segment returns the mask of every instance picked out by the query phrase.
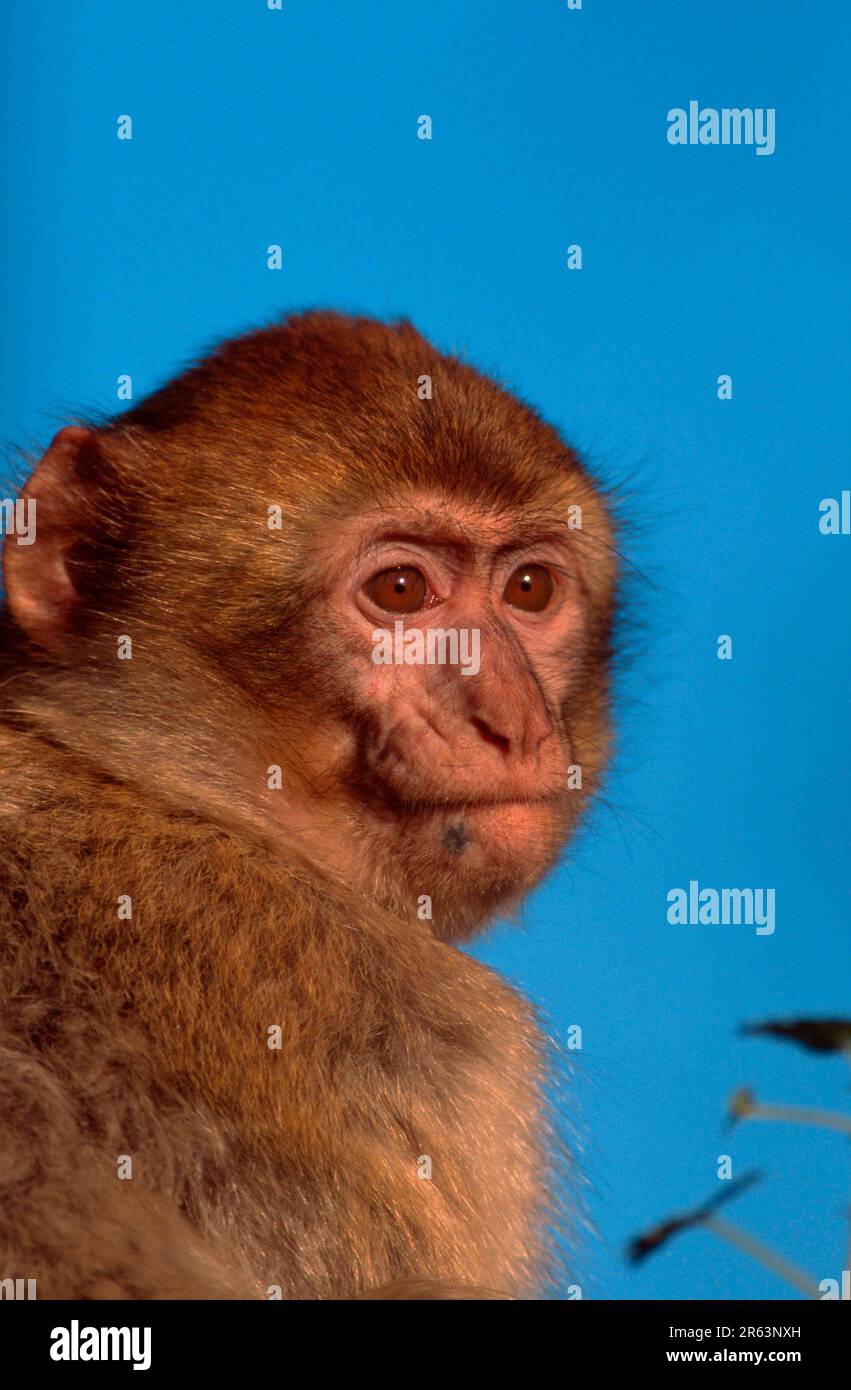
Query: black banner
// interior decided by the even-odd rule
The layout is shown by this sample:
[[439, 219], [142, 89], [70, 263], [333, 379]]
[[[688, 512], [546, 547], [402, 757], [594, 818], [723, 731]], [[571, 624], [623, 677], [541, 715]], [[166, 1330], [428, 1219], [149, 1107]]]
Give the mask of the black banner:
[[[534, 1365], [543, 1354], [567, 1371], [577, 1359], [604, 1372], [698, 1365], [749, 1365], [759, 1370], [785, 1364], [808, 1372], [842, 1366], [848, 1351], [848, 1304], [829, 1307], [806, 1301], [738, 1302], [580, 1302], [508, 1306], [501, 1302], [498, 1324], [478, 1324], [478, 1314], [449, 1312], [449, 1323], [432, 1323], [434, 1312], [415, 1315], [415, 1324], [405, 1324], [396, 1303], [392, 1317], [359, 1306], [321, 1303], [99, 1303], [25, 1302], [0, 1304], [0, 1326], [6, 1362], [17, 1363], [23, 1372], [58, 1379], [143, 1372], [147, 1380], [189, 1372], [259, 1377], [275, 1372], [286, 1382], [294, 1374], [304, 1379], [303, 1360], [309, 1356], [312, 1374], [327, 1374], [341, 1364], [347, 1374], [364, 1374], [364, 1361], [397, 1379], [415, 1377], [419, 1383], [429, 1362], [445, 1374], [447, 1357], [486, 1364], [494, 1355], [519, 1354]], [[417, 1339], [408, 1344], [410, 1360], [399, 1360], [398, 1334]]]

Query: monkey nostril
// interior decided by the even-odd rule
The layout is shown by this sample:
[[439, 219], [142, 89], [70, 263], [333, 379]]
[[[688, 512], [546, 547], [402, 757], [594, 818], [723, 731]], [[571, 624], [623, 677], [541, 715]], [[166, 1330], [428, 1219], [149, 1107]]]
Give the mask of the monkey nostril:
[[510, 751], [510, 739], [496, 732], [481, 718], [473, 716], [471, 721], [481, 737], [486, 742], [498, 748], [504, 755]]

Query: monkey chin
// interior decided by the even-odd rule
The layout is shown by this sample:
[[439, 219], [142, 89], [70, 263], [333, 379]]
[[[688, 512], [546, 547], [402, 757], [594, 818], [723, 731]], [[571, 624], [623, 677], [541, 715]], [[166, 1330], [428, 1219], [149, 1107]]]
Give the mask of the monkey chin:
[[474, 934], [499, 913], [510, 913], [554, 863], [570, 829], [568, 808], [561, 799], [472, 803], [423, 813], [416, 817], [416, 876], [408, 875], [409, 887], [415, 897], [427, 892], [433, 899], [432, 931], [442, 940], [453, 941]]

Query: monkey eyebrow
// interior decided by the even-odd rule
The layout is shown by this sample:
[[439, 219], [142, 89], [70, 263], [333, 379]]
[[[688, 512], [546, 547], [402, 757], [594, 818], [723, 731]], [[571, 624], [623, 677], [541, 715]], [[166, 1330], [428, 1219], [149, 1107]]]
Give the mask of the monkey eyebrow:
[[415, 529], [403, 528], [395, 528], [382, 532], [366, 541], [361, 548], [364, 553], [375, 550], [388, 543], [411, 543], [457, 550], [467, 549], [476, 546], [476, 538], [462, 538], [456, 535], [444, 534], [426, 527], [419, 527]]
[[465, 528], [448, 523], [446, 519], [418, 513], [415, 519], [399, 521], [395, 524], [383, 526], [363, 538], [359, 551], [365, 555], [388, 543], [401, 542], [430, 545], [460, 551], [469, 549], [481, 544], [481, 537]]
[[494, 544], [494, 536], [475, 526], [465, 526], [457, 522], [449, 522], [444, 516], [432, 513], [414, 513], [410, 518], [397, 518], [395, 524], [376, 528], [374, 532], [364, 537], [358, 550], [365, 555], [387, 543], [404, 542], [432, 545], [459, 551], [471, 549], [492, 549], [499, 555], [542, 545], [556, 545], [563, 549], [568, 542], [564, 524], [553, 521], [552, 516], [534, 520], [526, 518], [518, 524], [510, 524], [499, 545]]
[[535, 525], [521, 526], [517, 528], [515, 535], [498, 546], [496, 554], [500, 555], [545, 546], [553, 546], [563, 550], [570, 544], [565, 525], [557, 526], [550, 525], [546, 527]]

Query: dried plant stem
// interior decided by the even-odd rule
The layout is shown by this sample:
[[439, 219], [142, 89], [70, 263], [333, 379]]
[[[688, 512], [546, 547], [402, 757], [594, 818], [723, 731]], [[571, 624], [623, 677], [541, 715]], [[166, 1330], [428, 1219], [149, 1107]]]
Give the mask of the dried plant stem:
[[838, 1131], [851, 1136], [851, 1116], [826, 1110], [791, 1105], [767, 1104], [760, 1102], [753, 1102], [740, 1118], [751, 1120], [760, 1120], [808, 1125]]
[[717, 1236], [745, 1253], [804, 1294], [808, 1298], [821, 1299], [821, 1291], [816, 1283], [805, 1272], [772, 1249], [744, 1231], [719, 1217], [710, 1215], [703, 1218], [701, 1224]]

